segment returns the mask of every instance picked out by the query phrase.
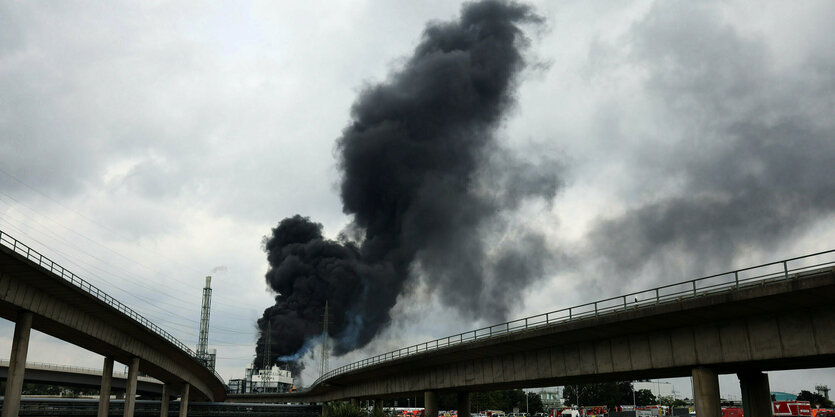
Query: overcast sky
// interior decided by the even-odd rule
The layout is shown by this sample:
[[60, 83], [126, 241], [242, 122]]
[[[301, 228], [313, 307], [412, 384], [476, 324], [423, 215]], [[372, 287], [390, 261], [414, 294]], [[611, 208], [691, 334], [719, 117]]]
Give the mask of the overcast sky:
[[[239, 378], [254, 355], [255, 321], [274, 300], [264, 281], [267, 264], [261, 241], [281, 219], [298, 213], [324, 225], [325, 234], [334, 239], [352, 219], [342, 213], [335, 142], [351, 119], [350, 108], [365, 86], [385, 81], [414, 50], [428, 21], [456, 19], [461, 2], [368, 0], [300, 2], [0, 2], [0, 229], [41, 251], [157, 323], [190, 346], [196, 344], [203, 277], [213, 275], [210, 345], [218, 350], [218, 369], [225, 378]], [[562, 187], [552, 200], [536, 200], [515, 209], [508, 220], [542, 232], [555, 259], [544, 275], [523, 288], [516, 300], [478, 300], [511, 306], [508, 319], [544, 312], [612, 295], [835, 247], [835, 28], [835, 1], [786, 2], [757, 0], [732, 2], [652, 1], [544, 1], [531, 3], [547, 24], [529, 28], [528, 66], [518, 81], [515, 104], [497, 133], [503, 145], [532, 161], [555, 160]], [[493, 323], [463, 318], [419, 275], [396, 302], [391, 326], [363, 350], [331, 360], [331, 367], [387, 350]], [[35, 332], [28, 357], [33, 361], [101, 367], [101, 357]], [[771, 389], [796, 393], [822, 382], [835, 388], [835, 370], [773, 373]], [[0, 351], [10, 348], [12, 323], [0, 324]], [[740, 395], [735, 377], [722, 377], [723, 395]], [[690, 393], [689, 381], [682, 379], [675, 390]], [[315, 366], [309, 366], [304, 379], [316, 379]]]

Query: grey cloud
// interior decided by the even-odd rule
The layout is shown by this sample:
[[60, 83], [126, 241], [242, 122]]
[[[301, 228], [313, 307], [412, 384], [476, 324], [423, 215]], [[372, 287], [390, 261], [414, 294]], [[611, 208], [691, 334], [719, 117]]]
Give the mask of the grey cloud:
[[705, 268], [728, 268], [736, 256], [750, 249], [770, 249], [805, 230], [823, 215], [835, 213], [835, 178], [831, 175], [835, 160], [835, 130], [831, 124], [821, 123], [818, 105], [831, 106], [831, 86], [806, 83], [807, 79], [822, 80], [831, 64], [798, 67], [801, 73], [776, 73], [764, 42], [741, 35], [706, 4], [686, 2], [660, 2], [632, 29], [633, 61], [647, 70], [646, 87], [655, 101], [659, 117], [666, 118], [662, 124], [670, 128], [669, 137], [661, 148], [644, 147], [646, 169], [655, 174], [656, 180], [642, 185], [649, 190], [673, 178], [680, 183], [679, 191], [639, 203], [623, 215], [599, 220], [590, 233], [589, 248], [609, 265], [634, 274], [668, 256], [710, 260], [689, 271], [661, 270], [668, 274], [706, 273]]

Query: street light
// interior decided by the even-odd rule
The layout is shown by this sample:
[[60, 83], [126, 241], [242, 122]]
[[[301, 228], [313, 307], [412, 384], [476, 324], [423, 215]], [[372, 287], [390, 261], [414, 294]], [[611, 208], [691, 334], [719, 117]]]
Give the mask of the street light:
[[660, 400], [661, 396], [660, 384], [660, 380], [656, 380], [658, 389], [658, 400]]
[[630, 384], [632, 389], [633, 401], [633, 412], [635, 417], [637, 417], [637, 405], [636, 401], [634, 385], [634, 380], [633, 383]]

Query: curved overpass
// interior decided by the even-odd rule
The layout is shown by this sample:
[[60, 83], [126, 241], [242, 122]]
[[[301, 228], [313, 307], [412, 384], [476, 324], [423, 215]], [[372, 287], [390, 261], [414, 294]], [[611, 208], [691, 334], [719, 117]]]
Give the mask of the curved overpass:
[[[25, 366], [26, 370], [24, 378], [25, 382], [50, 384], [64, 386], [91, 388], [101, 388], [103, 369], [97, 369], [42, 363], [27, 362]], [[163, 391], [163, 383], [155, 378], [139, 375], [137, 379], [136, 393], [161, 395]], [[113, 372], [112, 377], [112, 387], [124, 391], [127, 387], [128, 373]], [[0, 379], [4, 380], [8, 377], [9, 361], [4, 359], [0, 359]]]
[[[35, 329], [124, 364], [133, 364], [131, 372], [143, 372], [163, 382], [174, 392], [184, 392], [186, 397], [191, 393], [199, 399], [222, 402], [226, 396], [224, 384], [220, 377], [201, 362], [193, 351], [160, 328], [131, 309], [31, 248], [0, 231], [0, 317], [16, 322], [15, 339], [26, 340], [21, 346], [28, 349], [28, 323]], [[14, 344], [10, 360], [21, 357]], [[21, 356], [25, 362], [25, 348]], [[16, 372], [12, 366], [11, 374]]]
[[433, 391], [462, 392], [497, 389], [563, 385], [578, 383], [686, 376], [696, 376], [697, 371], [706, 369], [711, 384], [717, 373], [737, 373], [757, 376], [761, 371], [835, 366], [835, 335], [830, 328], [835, 320], [835, 250], [638, 292], [522, 319], [408, 347], [334, 369], [314, 383], [308, 390], [292, 394], [230, 395], [229, 401], [291, 401], [306, 402], [412, 396]]

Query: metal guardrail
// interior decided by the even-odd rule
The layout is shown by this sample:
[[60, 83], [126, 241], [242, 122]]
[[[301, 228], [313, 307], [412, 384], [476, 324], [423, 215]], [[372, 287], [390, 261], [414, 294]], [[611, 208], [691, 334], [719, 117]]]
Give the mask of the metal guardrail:
[[[27, 361], [25, 365], [26, 369], [48, 370], [62, 372], [78, 374], [85, 374], [99, 376], [103, 375], [103, 370], [96, 368], [79, 367], [66, 365], [62, 365], [38, 362], [31, 362]], [[137, 379], [149, 382], [162, 383], [162, 382], [153, 377], [138, 375]], [[11, 362], [7, 359], [0, 359], [0, 367], [8, 367]], [[128, 374], [121, 372], [113, 372], [113, 377], [127, 378]]]
[[[8, 234], [0, 230], [0, 244], [36, 263], [46, 270], [72, 284], [129, 317], [144, 327], [162, 337], [200, 362], [204, 362], [193, 350], [164, 330], [132, 309], [83, 279]], [[208, 368], [225, 386], [225, 382], [215, 370]]]
[[560, 324], [657, 305], [669, 302], [676, 302], [718, 292], [733, 290], [774, 281], [796, 279], [799, 272], [812, 270], [835, 265], [835, 249], [826, 251], [698, 278], [583, 304], [498, 324], [406, 347], [342, 366], [329, 371], [317, 379], [308, 389], [334, 376], [364, 367], [418, 354], [446, 348], [464, 343], [517, 333], [552, 325]]

